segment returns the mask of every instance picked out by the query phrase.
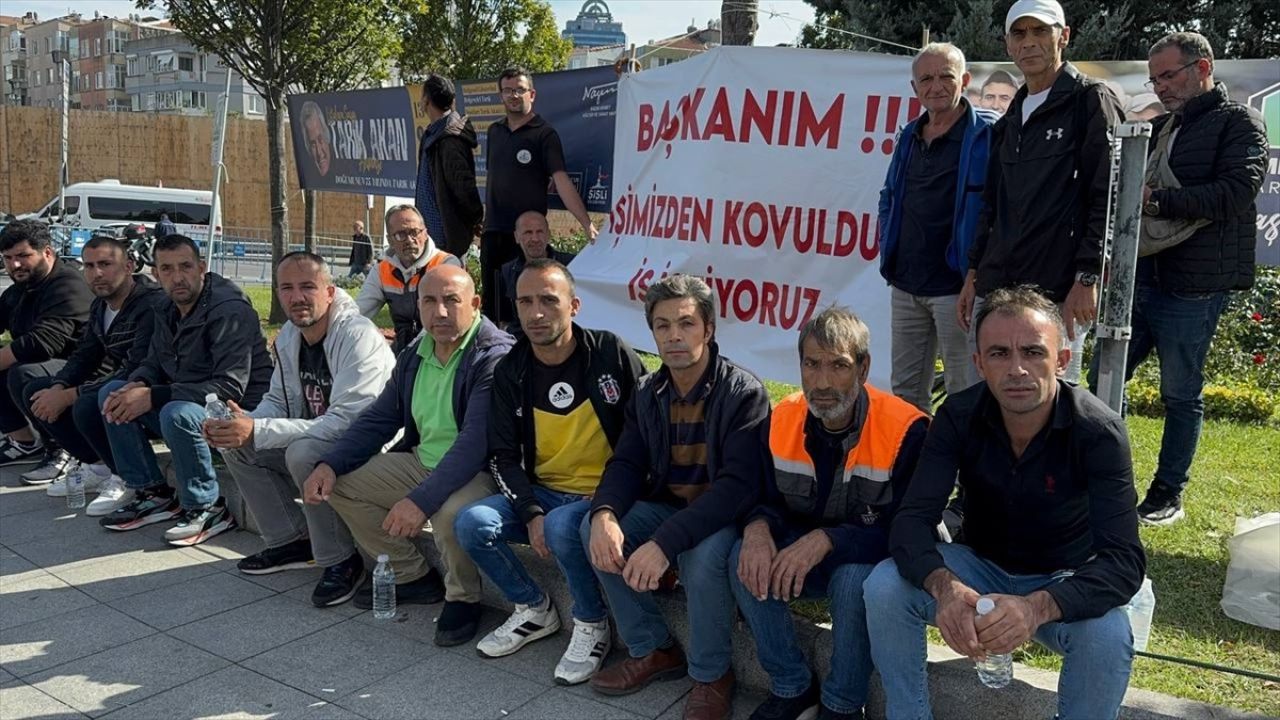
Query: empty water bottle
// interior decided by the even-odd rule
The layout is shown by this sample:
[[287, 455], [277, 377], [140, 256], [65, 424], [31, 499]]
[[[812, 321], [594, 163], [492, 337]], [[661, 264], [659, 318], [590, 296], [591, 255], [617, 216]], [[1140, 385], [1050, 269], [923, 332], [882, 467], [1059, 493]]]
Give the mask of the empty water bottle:
[[228, 405], [220, 400], [215, 393], [208, 393], [205, 397], [206, 402], [205, 409], [207, 418], [211, 420], [226, 420], [231, 418], [232, 416]]
[[1134, 651], [1145, 651], [1148, 645], [1152, 620], [1154, 612], [1156, 600], [1151, 579], [1145, 577], [1140, 589], [1124, 608], [1129, 617], [1132, 633]]
[[[1002, 688], [1008, 686], [1012, 679], [1012, 659], [1010, 654], [988, 654], [985, 659], [976, 663], [977, 672], [980, 680], [986, 686], [992, 688]], [[976, 609], [979, 616], [986, 615], [995, 610], [995, 602], [991, 598], [983, 597], [977, 601]]]
[[386, 554], [382, 554], [377, 557], [377, 564], [373, 573], [372, 606], [374, 618], [383, 620], [394, 618], [396, 613], [395, 574], [389, 563], [389, 559]]
[[83, 467], [77, 465], [68, 475], [65, 480], [66, 486], [66, 499], [67, 507], [75, 509], [82, 508], [86, 506], [85, 487], [85, 476]]

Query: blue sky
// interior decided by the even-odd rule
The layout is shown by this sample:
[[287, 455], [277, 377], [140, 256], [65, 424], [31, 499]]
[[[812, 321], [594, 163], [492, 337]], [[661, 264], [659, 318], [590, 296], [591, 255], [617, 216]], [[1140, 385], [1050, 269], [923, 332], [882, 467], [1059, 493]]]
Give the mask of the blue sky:
[[[690, 23], [705, 27], [707, 20], [719, 17], [721, 0], [606, 0], [616, 20], [622, 22], [629, 41], [639, 45], [651, 40], [684, 33]], [[760, 0], [760, 27], [756, 45], [771, 45], [794, 42], [804, 22], [812, 21], [814, 9], [800, 0]], [[24, 11], [36, 11], [43, 20], [73, 12], [91, 16], [96, 11], [106, 15], [122, 17], [136, 11], [133, 0], [5, 0], [3, 13], [20, 16]], [[551, 4], [561, 29], [566, 21], [576, 17], [583, 0], [552, 0]]]

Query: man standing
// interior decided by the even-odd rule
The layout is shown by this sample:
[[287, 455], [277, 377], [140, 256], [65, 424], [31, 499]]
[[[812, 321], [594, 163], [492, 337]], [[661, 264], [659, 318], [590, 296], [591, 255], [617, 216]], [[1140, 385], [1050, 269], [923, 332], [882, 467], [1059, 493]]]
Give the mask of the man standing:
[[[731, 638], [734, 605], [728, 579], [728, 555], [738, 536], [738, 522], [759, 500], [767, 454], [770, 401], [760, 380], [721, 355], [714, 340], [715, 302], [711, 289], [700, 279], [679, 273], [650, 286], [645, 296], [646, 318], [663, 361], [661, 369], [641, 380], [627, 408], [623, 432], [582, 526], [582, 536], [630, 656], [592, 677], [591, 687], [602, 694], [621, 695], [637, 692], [652, 682], [690, 676], [695, 683], [683, 710], [686, 720], [723, 719], [730, 715], [734, 687]], [[676, 562], [688, 603], [690, 642], [688, 660], [670, 632], [652, 595], [664, 574]]]
[[157, 240], [168, 236], [169, 235], [177, 233], [176, 225], [172, 222], [167, 214], [162, 213], [159, 220], [155, 225], [154, 230], [154, 235]]
[[1097, 316], [1097, 295], [1110, 192], [1111, 131], [1123, 115], [1111, 90], [1061, 59], [1071, 34], [1057, 0], [1017, 0], [1006, 15], [1006, 46], [1026, 80], [1000, 124], [985, 190], [986, 207], [969, 254], [969, 270], [957, 304], [958, 321], [972, 334], [970, 321], [985, 296], [996, 289], [1024, 283], [1040, 286], [1061, 308], [1072, 350], [1071, 363], [1063, 378], [1078, 383], [1084, 338]]
[[[202, 431], [207, 394], [253, 409], [266, 392], [273, 371], [259, 319], [248, 297], [232, 282], [207, 270], [194, 240], [176, 233], [155, 244], [155, 269], [169, 301], [158, 306], [149, 354], [127, 379], [108, 382], [98, 394], [110, 447], [119, 474], [134, 493], [134, 500], [101, 519], [100, 524], [109, 530], [126, 531], [177, 517], [179, 521], [164, 533], [165, 541], [177, 546], [195, 545], [236, 525], [222, 498], [209, 447]], [[165, 482], [150, 443], [150, 436], [162, 436], [172, 455], [178, 494]]]
[[962, 52], [951, 44], [933, 43], [920, 50], [913, 62], [911, 85], [926, 112], [905, 126], [896, 145], [880, 200], [881, 273], [891, 285], [892, 371], [893, 393], [929, 413], [937, 350], [942, 352], [947, 394], [955, 394], [979, 381], [964, 330], [955, 322], [954, 309], [964, 282], [963, 274], [983, 203], [981, 195], [992, 138], [991, 125], [1000, 118], [994, 112], [975, 108], [962, 96], [970, 80]]
[[277, 363], [266, 396], [251, 413], [239, 413], [231, 420], [206, 420], [203, 431], [211, 446], [223, 451], [224, 459], [261, 533], [266, 548], [239, 561], [238, 569], [248, 575], [268, 574], [316, 563], [325, 570], [312, 595], [312, 603], [319, 607], [341, 604], [352, 597], [364, 577], [364, 566], [347, 528], [328, 505], [297, 505], [293, 500], [322, 455], [338, 440], [363, 409], [372, 403], [388, 380], [396, 359], [375, 324], [360, 315], [350, 296], [332, 284], [327, 263], [319, 255], [294, 251], [283, 258], [276, 272], [278, 297], [291, 318], [274, 341]]
[[[1009, 653], [1031, 638], [1065, 657], [1058, 690], [1058, 717], [1062, 720], [1116, 719], [1128, 682], [1133, 653], [1130, 625], [1123, 607], [1139, 589], [1145, 572], [1145, 556], [1138, 535], [1131, 455], [1123, 419], [1087, 391], [1059, 380], [1070, 359], [1062, 320], [1054, 303], [1027, 286], [992, 291], [974, 320], [980, 348], [976, 360], [985, 382], [945, 400], [931, 426], [917, 467], [890, 533], [891, 559], [879, 564], [863, 587], [873, 658], [884, 687], [889, 718], [929, 718], [925, 625], [935, 624], [952, 650], [974, 659]], [[957, 480], [965, 490], [964, 544], [937, 543], [934, 532]], [[978, 618], [974, 609], [980, 595], [994, 600], [995, 611]]]
[[[87, 242], [81, 253], [85, 277], [94, 296], [88, 322], [72, 356], [55, 375], [30, 381], [23, 392], [24, 410], [45, 437], [53, 439], [70, 454], [78, 466], [53, 479], [46, 492], [53, 497], [66, 496], [66, 480], [71, 472], [81, 472], [86, 490], [98, 489], [98, 497], [87, 505], [86, 516], [103, 516], [134, 499], [117, 473], [98, 402], [98, 392], [106, 382], [126, 378], [148, 357], [157, 309], [163, 302], [163, 290], [148, 274], [134, 274], [135, 264], [123, 242], [97, 235]], [[24, 481], [33, 482], [32, 472], [23, 476]]]
[[573, 600], [573, 636], [553, 675], [558, 684], [571, 685], [586, 681], [599, 667], [610, 647], [610, 630], [605, 603], [578, 531], [609, 458], [622, 433], [624, 410], [644, 369], [634, 350], [610, 332], [583, 329], [572, 322], [580, 307], [571, 272], [555, 259], [532, 259], [519, 278], [517, 310], [526, 334], [495, 368], [489, 430], [489, 448], [495, 480], [503, 491], [461, 511], [454, 525], [459, 543], [516, 608], [508, 620], [481, 640], [476, 649], [485, 658], [510, 655], [528, 643], [556, 633], [561, 620], [549, 597], [533, 582], [507, 543], [528, 543], [540, 557], [554, 556], [563, 573]]
[[1209, 346], [1230, 291], [1249, 289], [1254, 282], [1256, 198], [1267, 171], [1268, 144], [1262, 119], [1255, 110], [1229, 99], [1225, 86], [1213, 80], [1213, 51], [1206, 38], [1196, 33], [1172, 33], [1156, 43], [1149, 52], [1150, 83], [1169, 114], [1154, 120], [1142, 223], [1144, 252], [1152, 253], [1139, 259], [1127, 367], [1129, 377], [1154, 349], [1159, 358], [1161, 400], [1165, 408], [1165, 423], [1155, 478], [1138, 510], [1142, 522], [1158, 525], [1173, 523], [1184, 516], [1181, 497], [1199, 441], [1203, 414], [1204, 367]]
[[516, 258], [502, 265], [499, 278], [500, 284], [499, 298], [508, 306], [512, 320], [507, 326], [507, 331], [519, 339], [522, 332], [517, 310], [516, 283], [528, 262], [539, 259], [548, 258], [568, 266], [577, 255], [560, 251], [550, 245], [550, 231], [546, 216], [538, 211], [530, 210], [517, 217], [515, 237], [521, 251]]
[[353, 277], [359, 274], [368, 275], [372, 267], [373, 257], [372, 241], [365, 231], [364, 222], [356, 220], [353, 226], [353, 233], [349, 258], [349, 266], [348, 277]]
[[488, 127], [485, 227], [481, 247], [481, 256], [484, 314], [500, 324], [510, 321], [502, 307], [498, 276], [502, 265], [516, 257], [516, 242], [513, 235], [516, 220], [524, 211], [535, 210], [545, 215], [548, 208], [548, 184], [552, 182], [566, 209], [577, 219], [588, 238], [594, 240], [597, 232], [573, 183], [567, 173], [561, 142], [557, 132], [532, 110], [536, 95], [531, 74], [522, 68], [508, 68], [501, 73], [498, 84], [506, 116]]
[[993, 110], [1002, 116], [1006, 113], [1018, 89], [1019, 85], [1012, 75], [1002, 70], [998, 70], [991, 73], [981, 87], [979, 104], [982, 108]]
[[455, 90], [451, 80], [432, 73], [426, 79], [423, 89], [427, 115], [431, 122], [424, 132], [420, 143], [415, 205], [424, 218], [429, 235], [439, 243], [444, 250], [459, 258], [465, 257], [484, 216], [484, 207], [476, 187], [474, 149], [478, 147], [476, 132], [469, 118], [458, 115], [454, 110]]
[[[417, 301], [426, 332], [399, 355], [392, 376], [374, 403], [367, 407], [323, 457], [304, 484], [303, 500], [310, 505], [328, 501], [346, 523], [359, 546], [371, 556], [387, 554], [396, 577], [396, 597], [399, 604], [445, 604], [437, 623], [434, 641], [439, 646], [455, 646], [474, 639], [480, 615], [481, 584], [477, 569], [454, 535], [454, 519], [463, 507], [498, 491], [486, 469], [487, 429], [493, 368], [514, 342], [478, 312], [480, 303], [470, 275], [462, 268], [446, 266], [429, 271], [422, 280]], [[413, 542], [429, 518], [444, 569], [444, 579]], [[354, 595], [355, 607], [372, 608], [371, 586], [367, 583]], [[399, 440], [388, 452], [382, 450], [399, 436]]]
[[31, 484], [50, 482], [62, 473], [69, 461], [67, 454], [50, 438], [37, 438], [23, 411], [25, 386], [36, 378], [53, 376], [64, 366], [88, 317], [92, 294], [80, 273], [58, 260], [48, 226], [37, 220], [20, 220], [7, 224], [0, 233], [0, 248], [7, 273], [14, 283], [0, 295], [0, 333], [8, 332], [12, 342], [0, 348], [0, 433], [0, 467], [36, 461], [43, 457], [39, 473], [24, 482]]
[[433, 268], [445, 265], [462, 267], [462, 262], [456, 257], [437, 248], [432, 237], [428, 234], [422, 214], [413, 205], [396, 205], [389, 209], [385, 217], [385, 224], [390, 242], [390, 253], [378, 260], [366, 277], [356, 301], [362, 315], [373, 320], [384, 304], [388, 305], [395, 332], [393, 350], [397, 353], [406, 348], [422, 331], [417, 304], [418, 286], [424, 274]]
[[[810, 320], [801, 331], [799, 343], [802, 390], [783, 399], [771, 414], [770, 446], [774, 471], [765, 502], [750, 515], [742, 538], [734, 547], [729, 563], [732, 590], [755, 638], [760, 662], [771, 679], [770, 695], [751, 716], [759, 720], [798, 720], [820, 703], [819, 720], [862, 720], [872, 669], [862, 586], [876, 564], [888, 556], [889, 524], [914, 470], [927, 428], [927, 416], [903, 400], [865, 384], [871, 363], [869, 330], [858, 317], [844, 308], [831, 307]], [[797, 597], [829, 598], [833, 629], [830, 673], [820, 691], [797, 641], [788, 602]]]

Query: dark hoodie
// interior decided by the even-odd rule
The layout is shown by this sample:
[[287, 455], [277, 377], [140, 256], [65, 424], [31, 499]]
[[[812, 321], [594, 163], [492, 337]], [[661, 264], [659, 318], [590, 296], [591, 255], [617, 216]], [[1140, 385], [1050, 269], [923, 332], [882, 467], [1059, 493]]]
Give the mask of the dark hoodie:
[[419, 178], [422, 177], [422, 164], [427, 163], [435, 193], [434, 200], [444, 224], [444, 238], [434, 238], [438, 247], [458, 257], [464, 257], [472, 241], [475, 228], [482, 222], [484, 207], [476, 187], [474, 156], [473, 151], [478, 145], [477, 135], [469, 119], [451, 111], [443, 119], [445, 123], [442, 131], [429, 135], [425, 130], [421, 139], [419, 153]]
[[70, 357], [74, 349], [75, 343], [88, 316], [93, 297], [81, 274], [60, 260], [55, 260], [49, 273], [42, 280], [11, 285], [0, 296], [0, 333], [8, 331], [13, 339], [9, 346], [19, 364], [40, 363], [53, 359]]
[[108, 329], [104, 332], [102, 324], [108, 304], [104, 298], [95, 298], [90, 308], [89, 320], [77, 346], [64, 367], [55, 376], [54, 382], [67, 387], [76, 387], [91, 382], [101, 382], [124, 378], [140, 366], [148, 353], [158, 307], [162, 309], [166, 301], [162, 288], [151, 277], [141, 274], [133, 274], [134, 286]]
[[235, 400], [245, 411], [255, 408], [268, 389], [273, 367], [258, 316], [247, 296], [232, 282], [214, 273], [206, 273], [202, 292], [188, 316], [181, 317], [176, 305], [167, 298], [157, 304], [157, 315], [149, 353], [141, 365], [130, 373], [129, 380], [143, 382], [152, 388], [152, 407], [157, 410], [173, 399], [204, 404], [207, 393], [216, 393], [221, 400]]

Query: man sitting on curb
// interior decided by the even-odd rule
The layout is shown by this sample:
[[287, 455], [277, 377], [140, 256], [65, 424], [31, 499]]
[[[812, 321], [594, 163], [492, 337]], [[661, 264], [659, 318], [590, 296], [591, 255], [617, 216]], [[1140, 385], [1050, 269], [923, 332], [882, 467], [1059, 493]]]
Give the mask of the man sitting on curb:
[[[558, 250], [550, 244], [550, 230], [546, 215], [535, 210], [523, 212], [517, 219], [515, 226], [515, 238], [520, 252], [516, 258], [500, 266], [498, 278], [500, 283], [499, 296], [501, 301], [509, 305], [508, 310], [517, 310], [517, 282], [527, 263], [539, 259], [548, 258], [568, 266], [577, 255]], [[512, 312], [511, 317], [517, 318], [514, 322], [508, 323], [506, 330], [518, 339], [522, 332], [518, 312]]]
[[[992, 292], [975, 317], [976, 363], [985, 382], [946, 398], [930, 428], [918, 466], [890, 533], [891, 558], [879, 564], [863, 587], [873, 658], [884, 687], [889, 718], [929, 718], [925, 624], [936, 624], [949, 647], [976, 660], [1011, 652], [1031, 638], [1064, 656], [1058, 699], [1059, 720], [1100, 720], [1116, 718], [1127, 687], [1133, 654], [1130, 624], [1123, 607], [1139, 589], [1145, 572], [1145, 555], [1139, 538], [1132, 461], [1124, 420], [1090, 393], [1060, 379], [1071, 360], [1063, 319], [1054, 303], [1027, 285]], [[937, 543], [934, 533], [958, 476], [965, 493], [964, 545]], [[975, 606], [982, 595], [995, 601], [994, 611], [977, 618]]]
[[24, 409], [42, 434], [67, 450], [77, 465], [49, 485], [46, 494], [55, 497], [65, 497], [67, 477], [72, 473], [81, 473], [86, 491], [98, 490], [98, 496], [89, 503], [84, 513], [89, 516], [104, 516], [133, 500], [133, 494], [117, 474], [98, 401], [98, 392], [107, 381], [123, 379], [140, 366], [148, 354], [158, 308], [166, 302], [163, 290], [149, 275], [134, 272], [136, 266], [125, 245], [109, 237], [95, 236], [88, 241], [82, 251], [84, 274], [95, 297], [90, 309], [89, 321], [70, 359], [53, 377], [39, 378], [28, 383], [22, 394], [26, 401]]
[[239, 571], [253, 575], [270, 574], [315, 563], [326, 569], [312, 594], [312, 603], [319, 607], [341, 604], [351, 598], [366, 574], [347, 527], [328, 505], [297, 505], [293, 500], [322, 455], [344, 434], [357, 415], [374, 401], [390, 376], [396, 360], [378, 328], [360, 314], [352, 298], [332, 284], [329, 267], [322, 257], [306, 252], [293, 252], [283, 258], [276, 272], [278, 297], [290, 320], [281, 330], [273, 345], [277, 362], [267, 394], [253, 411], [225, 421], [207, 420], [203, 426], [210, 445], [220, 450], [264, 541], [265, 549], [238, 561]]
[[[207, 270], [194, 240], [178, 233], [157, 241], [154, 249], [156, 270], [169, 302], [159, 303], [148, 357], [125, 379], [105, 384], [98, 394], [113, 459], [134, 500], [101, 519], [100, 524], [110, 530], [125, 531], [177, 517], [179, 521], [164, 533], [165, 541], [175, 545], [194, 545], [237, 525], [222, 499], [209, 447], [202, 432], [207, 394], [253, 409], [267, 391], [273, 369], [258, 316], [248, 297], [232, 282]], [[149, 437], [162, 436], [171, 453], [177, 486], [177, 498], [160, 471]]]
[[[729, 560], [732, 590], [755, 638], [759, 661], [771, 679], [771, 695], [753, 712], [752, 720], [792, 720], [809, 716], [820, 702], [820, 720], [862, 720], [872, 668], [862, 587], [876, 564], [887, 557], [890, 521], [912, 475], [928, 425], [927, 416], [906, 401], [866, 384], [871, 363], [869, 329], [858, 317], [846, 309], [833, 306], [811, 319], [799, 333], [802, 391], [784, 398], [772, 411], [770, 439], [775, 481], [767, 485], [766, 501], [753, 513]], [[829, 598], [833, 629], [831, 667], [821, 692], [797, 641], [788, 602], [797, 597]]]
[[686, 720], [722, 719], [730, 715], [734, 683], [731, 636], [735, 608], [728, 580], [728, 555], [738, 536], [738, 521], [758, 503], [767, 459], [769, 400], [761, 381], [720, 355], [714, 339], [716, 313], [713, 292], [701, 279], [679, 273], [650, 286], [645, 297], [645, 313], [664, 366], [641, 380], [627, 409], [624, 430], [582, 526], [582, 537], [631, 657], [597, 673], [590, 681], [594, 690], [609, 695], [636, 693], [653, 681], [684, 677], [687, 660], [667, 627], [652, 593], [671, 564], [677, 561], [688, 604], [690, 642], [687, 671], [695, 683], [683, 710]]
[[[494, 366], [509, 350], [514, 340], [479, 313], [480, 300], [470, 275], [461, 268], [446, 265], [427, 272], [418, 289], [418, 306], [425, 333], [400, 354], [391, 378], [375, 402], [365, 409], [322, 459], [304, 483], [303, 501], [312, 504], [328, 501], [346, 523], [359, 546], [373, 557], [386, 553], [396, 576], [396, 595], [398, 604], [432, 604], [446, 600], [436, 626], [435, 643], [442, 646], [458, 645], [474, 639], [480, 614], [481, 585], [478, 570], [454, 537], [454, 519], [464, 506], [498, 491], [485, 469], [487, 457], [487, 423]], [[411, 539], [419, 535], [429, 518], [444, 568], [444, 581]], [[372, 589], [368, 583], [355, 594], [354, 605], [365, 610], [372, 607]], [[403, 437], [388, 453], [381, 450], [403, 431]]]
[[507, 621], [481, 640], [476, 649], [484, 657], [500, 657], [514, 653], [528, 643], [558, 632], [561, 618], [549, 597], [534, 583], [507, 543], [529, 543], [540, 557], [554, 556], [566, 579], [573, 602], [574, 633], [554, 672], [555, 681], [562, 685], [578, 684], [593, 676], [609, 649], [611, 632], [604, 600], [578, 532], [604, 468], [622, 432], [624, 409], [644, 368], [634, 350], [610, 332], [584, 329], [571, 322], [581, 306], [570, 271], [554, 259], [541, 258], [529, 261], [519, 278], [516, 307], [525, 335], [495, 369], [489, 428], [489, 445], [495, 480], [503, 492], [466, 507], [455, 521], [455, 535], [474, 561], [516, 607]]

